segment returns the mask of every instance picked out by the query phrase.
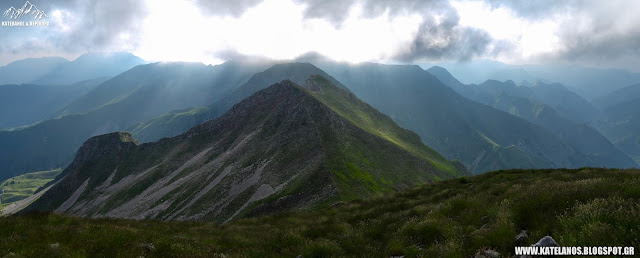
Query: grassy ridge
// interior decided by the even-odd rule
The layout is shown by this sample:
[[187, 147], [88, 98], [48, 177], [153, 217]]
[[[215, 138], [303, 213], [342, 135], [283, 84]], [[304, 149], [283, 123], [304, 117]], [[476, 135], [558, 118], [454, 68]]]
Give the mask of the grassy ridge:
[[[485, 248], [491, 248], [505, 255], [512, 255], [515, 235], [522, 229], [527, 230], [530, 237], [526, 244], [531, 244], [548, 233], [562, 246], [640, 246], [640, 216], [640, 170], [611, 170], [586, 168], [573, 170], [522, 170], [500, 171], [477, 176], [434, 183], [400, 193], [351, 202], [314, 212], [294, 213], [240, 220], [224, 225], [206, 223], [115, 220], [91, 220], [51, 214], [38, 214], [0, 218], [0, 257], [10, 253], [28, 256], [132, 256], [159, 257], [176, 256], [183, 257], [214, 256], [218, 254], [237, 256], [273, 256], [294, 257], [301, 254], [305, 257], [340, 256], [355, 256], [378, 257], [394, 255], [437, 257], [468, 257]], [[55, 243], [59, 243], [59, 247], [50, 247]]]
[[313, 79], [323, 89], [323, 93], [309, 92], [315, 97], [336, 112], [360, 128], [372, 134], [387, 140], [418, 157], [423, 159], [436, 167], [453, 175], [458, 175], [458, 171], [443, 157], [435, 151], [425, 146], [421, 141], [418, 135], [412, 132], [398, 126], [388, 117], [374, 109], [351, 93], [332, 85], [329, 80], [320, 76], [314, 76]]
[[33, 172], [10, 178], [0, 183], [0, 209], [9, 204], [26, 198], [30, 196], [39, 188], [55, 178], [63, 169], [56, 169], [54, 170]]

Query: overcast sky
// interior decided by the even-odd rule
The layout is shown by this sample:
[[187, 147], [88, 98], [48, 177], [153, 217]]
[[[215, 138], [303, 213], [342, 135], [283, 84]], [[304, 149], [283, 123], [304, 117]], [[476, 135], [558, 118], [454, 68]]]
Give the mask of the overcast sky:
[[[640, 49], [640, 1], [628, 0], [561, 1], [557, 0], [514, 1], [490, 0], [465, 1], [443, 0], [238, 0], [145, 0], [29, 0], [48, 15], [49, 27], [0, 27], [0, 65], [28, 57], [61, 56], [72, 59], [85, 52], [129, 51], [149, 61], [200, 61], [206, 63], [219, 63], [236, 55], [254, 55], [280, 59], [289, 59], [310, 52], [315, 52], [336, 60], [354, 62], [369, 61], [389, 63], [410, 63], [491, 59], [513, 64], [536, 63], [573, 63], [590, 66], [625, 68], [639, 73]], [[13, 6], [18, 9], [24, 4], [24, 0], [0, 0], [1, 13]], [[9, 17], [0, 17], [5, 22]]]

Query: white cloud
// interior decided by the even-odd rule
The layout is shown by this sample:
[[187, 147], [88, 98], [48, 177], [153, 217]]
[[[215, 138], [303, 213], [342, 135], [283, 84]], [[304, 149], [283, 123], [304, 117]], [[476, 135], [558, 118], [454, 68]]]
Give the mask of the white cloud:
[[397, 48], [408, 43], [415, 36], [422, 18], [417, 14], [405, 16], [389, 17], [388, 13], [375, 17], [363, 17], [361, 7], [355, 5], [350, 11], [348, 17], [338, 28], [333, 24], [323, 19], [304, 17], [305, 5], [286, 0], [267, 0], [249, 9], [240, 16], [205, 16], [194, 3], [187, 1], [149, 0], [147, 4], [150, 15], [142, 22], [141, 41], [134, 53], [148, 60], [181, 61], [202, 61], [206, 63], [216, 63], [222, 61], [214, 55], [219, 51], [232, 50], [241, 54], [261, 56], [277, 59], [290, 59], [311, 51], [317, 52], [337, 60], [356, 62], [384, 59], [393, 55]]
[[521, 62], [537, 56], [556, 52], [563, 48], [558, 34], [559, 28], [558, 20], [563, 18], [555, 15], [554, 19], [527, 19], [520, 17], [512, 10], [503, 6], [498, 7], [494, 7], [482, 1], [453, 1], [452, 4], [457, 10], [460, 17], [460, 24], [466, 26], [478, 28], [488, 32], [490, 36], [494, 39], [494, 43], [508, 43], [511, 47], [508, 51], [503, 50], [497, 53], [496, 57], [502, 61], [509, 62]]

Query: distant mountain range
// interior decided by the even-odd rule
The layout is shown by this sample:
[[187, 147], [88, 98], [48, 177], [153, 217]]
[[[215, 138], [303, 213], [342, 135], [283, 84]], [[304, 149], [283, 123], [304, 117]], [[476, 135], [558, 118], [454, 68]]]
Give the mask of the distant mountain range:
[[400, 125], [418, 133], [426, 144], [450, 159], [461, 160], [474, 174], [499, 169], [533, 167], [537, 168], [550, 167], [577, 167], [593, 164], [588, 156], [578, 151], [561, 139], [542, 127], [489, 106], [478, 103], [462, 96], [441, 82], [431, 74], [417, 66], [398, 66], [374, 64], [354, 65], [325, 63], [318, 66], [345, 84], [358, 96], [395, 120]]
[[603, 110], [601, 114], [593, 124], [617, 146], [638, 163], [640, 163], [640, 93], [640, 84], [635, 84], [620, 89], [600, 98], [595, 101]]
[[511, 80], [519, 84], [525, 81], [531, 82], [540, 81], [547, 83], [553, 82], [562, 84], [589, 100], [594, 100], [600, 97], [631, 84], [635, 84], [640, 82], [640, 74], [618, 69], [604, 69], [585, 67], [574, 65], [555, 64], [535, 65], [511, 65], [491, 60], [475, 60], [470, 62], [450, 63], [436, 63], [422, 64], [421, 66], [427, 69], [433, 66], [440, 66], [445, 68], [458, 79], [466, 84], [479, 84], [490, 79], [501, 81]]
[[55, 211], [90, 217], [107, 217], [172, 220], [207, 220], [221, 222], [244, 216], [329, 206], [341, 201], [355, 199], [403, 189], [427, 182], [465, 175], [451, 163], [422, 143], [417, 135], [398, 126], [389, 118], [322, 76], [311, 76], [302, 86], [286, 80], [259, 91], [235, 105], [224, 115], [193, 128], [179, 136], [141, 145], [128, 133], [114, 133], [93, 137], [83, 144], [74, 160], [40, 198], [23, 211]]
[[30, 83], [45, 85], [62, 85], [69, 84], [84, 80], [105, 77], [112, 77], [130, 69], [135, 66], [146, 63], [144, 60], [130, 53], [124, 52], [117, 52], [113, 53], [90, 53], [82, 55], [71, 62], [64, 63], [50, 71], [44, 75]]
[[105, 77], [111, 77], [119, 74], [137, 65], [144, 64], [145, 61], [130, 53], [124, 52], [115, 52], [113, 53], [89, 53], [80, 56], [73, 61], [69, 61], [60, 57], [33, 58], [15, 61], [4, 66], [0, 67], [0, 85], [7, 84], [26, 84], [49, 85], [68, 85], [82, 81], [87, 80]]
[[540, 82], [530, 86], [517, 86], [511, 81], [501, 82], [494, 80], [489, 80], [479, 85], [465, 85], [459, 82], [442, 67], [433, 67], [427, 70], [465, 97], [496, 108], [503, 111], [522, 118], [541, 126], [555, 134], [559, 139], [571, 146], [577, 151], [589, 156], [575, 163], [579, 166], [618, 167], [625, 168], [639, 166], [631, 159], [596, 130], [585, 123], [592, 120], [598, 116], [599, 110], [588, 102], [559, 84], [548, 85]]
[[511, 96], [529, 99], [548, 105], [564, 116], [576, 122], [588, 122], [592, 120], [597, 116], [599, 109], [597, 108], [587, 100], [568, 89], [561, 84], [555, 83], [546, 84], [540, 81], [536, 81], [522, 85], [518, 85], [510, 80], [501, 81], [494, 79], [487, 80], [478, 85], [465, 85], [459, 81], [445, 69], [441, 67], [436, 66], [426, 69], [441, 81], [461, 94], [466, 97], [485, 104], [492, 102], [498, 95], [507, 94]]

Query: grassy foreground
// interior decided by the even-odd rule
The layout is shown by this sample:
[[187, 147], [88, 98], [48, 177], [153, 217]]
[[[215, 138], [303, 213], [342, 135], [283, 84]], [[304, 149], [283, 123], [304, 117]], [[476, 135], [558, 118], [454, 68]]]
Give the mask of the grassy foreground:
[[52, 214], [34, 214], [0, 218], [0, 257], [12, 253], [25, 256], [51, 257], [62, 256], [151, 257], [190, 257], [223, 255], [240, 256], [273, 256], [294, 257], [301, 254], [305, 257], [344, 256], [388, 257], [392, 255], [435, 257], [468, 257], [485, 248], [491, 248], [506, 256], [512, 255], [515, 235], [525, 228], [530, 237], [525, 244], [531, 244], [549, 233], [562, 246], [633, 246], [637, 249], [640, 245], [640, 171], [585, 168], [574, 170], [522, 170], [500, 171], [477, 176], [434, 183], [404, 192], [341, 204], [320, 211], [292, 213], [239, 220], [223, 225], [200, 222], [172, 222], [101, 219], [85, 219]]

